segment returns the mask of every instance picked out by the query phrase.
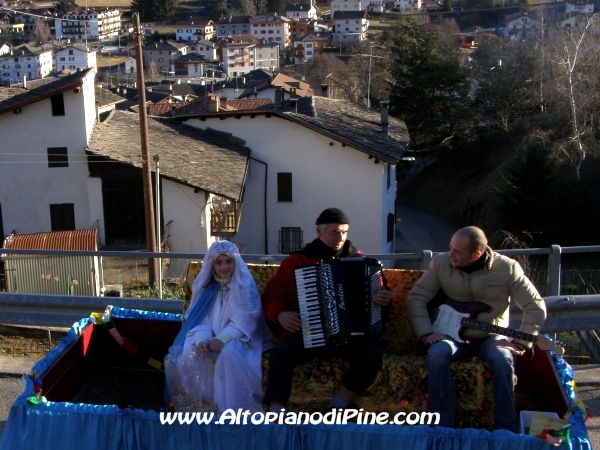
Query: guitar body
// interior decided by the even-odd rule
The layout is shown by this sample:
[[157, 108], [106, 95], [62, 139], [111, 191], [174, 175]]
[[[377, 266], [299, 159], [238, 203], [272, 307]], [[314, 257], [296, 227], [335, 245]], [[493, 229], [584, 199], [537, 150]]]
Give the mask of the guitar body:
[[443, 304], [438, 307], [437, 314], [432, 325], [435, 333], [444, 334], [460, 344], [466, 342], [462, 335], [466, 328], [462, 324], [463, 319], [474, 319], [476, 315], [482, 312], [489, 312], [492, 308], [482, 302], [459, 302], [447, 297]]
[[476, 320], [475, 316], [482, 312], [488, 312], [492, 309], [484, 303], [478, 302], [459, 302], [447, 297], [443, 303], [439, 305], [432, 315], [432, 326], [435, 333], [443, 334], [459, 343], [464, 343], [466, 342], [462, 335], [464, 330], [469, 329], [483, 331], [487, 333], [496, 334], [534, 343], [542, 350], [552, 350], [558, 355], [564, 354], [564, 348], [561, 347], [560, 343], [556, 343], [545, 336], [529, 334], [520, 331], [502, 327], [489, 323]]

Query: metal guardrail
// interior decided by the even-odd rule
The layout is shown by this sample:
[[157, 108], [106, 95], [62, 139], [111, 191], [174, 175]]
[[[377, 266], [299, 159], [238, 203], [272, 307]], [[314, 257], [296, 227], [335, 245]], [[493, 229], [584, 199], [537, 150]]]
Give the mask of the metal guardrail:
[[141, 298], [110, 297], [71, 296], [31, 294], [0, 293], [0, 324], [40, 327], [70, 327], [76, 322], [85, 317], [89, 317], [92, 312], [103, 312], [109, 303], [124, 308], [182, 314], [184, 300], [168, 300]]
[[[87, 297], [0, 293], [0, 323], [6, 323], [51, 326], [68, 326], [86, 316], [92, 311], [101, 311], [109, 303], [116, 303], [120, 306], [128, 308], [182, 313], [183, 300], [170, 300], [121, 298], [109, 301], [106, 297]], [[600, 246], [568, 247], [554, 245], [548, 248], [498, 250], [498, 253], [509, 256], [520, 255], [548, 255], [548, 271], [545, 297], [548, 308], [548, 317], [542, 331], [550, 333], [564, 331], [600, 329], [600, 295], [579, 296], [560, 296], [561, 272], [561, 254], [567, 254], [600, 252]], [[157, 258], [200, 260], [204, 258], [204, 254], [192, 253], [164, 253], [117, 251], [80, 251], [46, 250], [0, 249], [1, 253], [26, 257], [30, 255], [69, 255], [114, 257], [144, 259]], [[371, 254], [366, 256], [385, 261], [420, 261], [420, 269], [426, 269], [435, 253], [428, 249], [417, 253], [383, 254]], [[271, 255], [243, 254], [243, 259], [250, 263], [269, 263], [276, 264], [282, 261], [287, 255]], [[520, 323], [521, 311], [513, 305], [511, 309], [511, 323]]]
[[[581, 331], [588, 330], [596, 330], [600, 329], [600, 295], [574, 295], [572, 296], [555, 296], [543, 297], [546, 303], [547, 313], [547, 317], [542, 328], [542, 333], [559, 333], [577, 330]], [[514, 302], [510, 307], [510, 328], [517, 328], [522, 321], [523, 313]]]

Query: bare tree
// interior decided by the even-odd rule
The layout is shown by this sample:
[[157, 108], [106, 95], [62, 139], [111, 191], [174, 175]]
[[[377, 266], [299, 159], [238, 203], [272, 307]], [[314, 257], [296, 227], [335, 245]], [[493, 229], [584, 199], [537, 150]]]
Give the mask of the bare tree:
[[233, 16], [253, 16], [257, 14], [257, 8], [254, 0], [238, 0], [233, 3]]
[[574, 26], [555, 29], [550, 44], [550, 60], [555, 67], [558, 77], [556, 87], [566, 101], [568, 112], [569, 131], [566, 138], [556, 143], [558, 149], [575, 168], [577, 179], [581, 179], [581, 168], [588, 150], [586, 143], [586, 139], [591, 131], [593, 116], [597, 109], [597, 78], [594, 74], [598, 64], [598, 46], [596, 42], [591, 42], [591, 30], [597, 21], [597, 13], [582, 19]]
[[147, 70], [149, 79], [154, 80], [156, 77], [158, 73], [155, 61], [153, 60], [150, 61], [150, 62]]
[[36, 46], [41, 45], [49, 41], [51, 36], [51, 32], [49, 27], [43, 19], [36, 19], [31, 33], [31, 37]]

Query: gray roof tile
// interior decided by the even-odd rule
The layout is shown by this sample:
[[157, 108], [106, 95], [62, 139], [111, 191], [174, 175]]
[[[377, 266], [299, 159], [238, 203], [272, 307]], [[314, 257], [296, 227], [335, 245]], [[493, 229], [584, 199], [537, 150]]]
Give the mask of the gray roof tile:
[[[229, 134], [210, 130], [203, 130], [183, 124], [179, 120], [148, 118], [148, 139], [151, 155], [159, 154], [160, 159], [161, 175], [179, 182], [236, 200], [241, 198], [250, 150]], [[88, 147], [89, 153], [142, 168], [139, 120], [139, 115], [115, 110], [106, 121], [95, 125]]]

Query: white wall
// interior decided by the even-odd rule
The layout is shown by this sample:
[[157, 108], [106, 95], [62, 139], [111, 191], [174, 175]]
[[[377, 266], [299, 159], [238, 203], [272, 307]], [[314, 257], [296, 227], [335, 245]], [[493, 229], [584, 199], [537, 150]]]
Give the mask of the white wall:
[[[207, 127], [228, 132], [245, 140], [247, 145], [252, 151], [251, 156], [268, 163], [268, 191], [267, 195], [269, 243], [268, 253], [278, 254], [279, 232], [281, 227], [298, 226], [303, 229], [305, 245], [316, 237], [315, 220], [319, 213], [327, 207], [337, 207], [345, 211], [351, 222], [349, 238], [366, 253], [380, 253], [387, 248], [383, 222], [390, 207], [383, 208], [382, 183], [384, 176], [384, 163], [374, 164], [374, 159], [369, 160], [367, 155], [301, 126], [274, 116], [270, 118], [261, 115], [253, 118], [244, 115], [241, 119], [228, 118], [224, 120], [207, 119], [203, 122], [198, 119], [190, 119], [186, 123], [203, 129]], [[260, 221], [255, 217], [247, 224], [245, 215], [257, 216], [262, 214], [261, 210], [255, 211], [244, 206], [240, 234], [230, 240], [246, 243], [246, 253], [264, 253], [264, 248], [259, 245], [264, 226], [253, 228]], [[277, 202], [277, 172], [292, 172], [293, 202]], [[262, 200], [262, 190], [252, 191], [264, 181], [259, 171], [251, 171], [248, 175], [247, 187], [244, 201], [251, 204], [259, 202], [258, 197]], [[253, 229], [247, 228], [251, 222]]]
[[[206, 200], [207, 195], [205, 191], [194, 192], [194, 188], [177, 183], [161, 177], [162, 209], [164, 224], [173, 221], [169, 226], [169, 234], [168, 243], [171, 252], [186, 253], [205, 253], [213, 240], [209, 237], [210, 229], [210, 213]], [[172, 259], [169, 272], [175, 274], [184, 274], [189, 261]]]
[[[7, 159], [12, 164], [0, 164], [0, 195], [5, 233], [14, 230], [19, 233], [51, 231], [50, 204], [65, 203], [73, 203], [75, 212], [75, 225], [77, 229], [91, 228], [102, 215], [102, 210], [93, 215], [89, 198], [101, 198], [101, 188], [99, 183], [88, 183], [88, 166], [85, 148], [93, 123], [84, 124], [88, 116], [94, 118], [93, 74], [90, 74], [79, 94], [69, 90], [63, 94], [65, 109], [65, 116], [52, 116], [50, 99], [43, 100], [22, 108], [21, 115], [7, 113], [0, 115], [0, 153], [11, 154]], [[69, 167], [48, 168], [47, 147], [67, 147]], [[35, 124], [35, 132], [32, 132], [32, 124]], [[84, 100], [84, 92], [89, 97]]]

